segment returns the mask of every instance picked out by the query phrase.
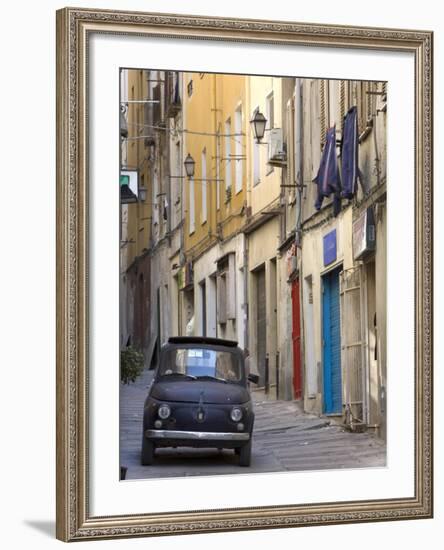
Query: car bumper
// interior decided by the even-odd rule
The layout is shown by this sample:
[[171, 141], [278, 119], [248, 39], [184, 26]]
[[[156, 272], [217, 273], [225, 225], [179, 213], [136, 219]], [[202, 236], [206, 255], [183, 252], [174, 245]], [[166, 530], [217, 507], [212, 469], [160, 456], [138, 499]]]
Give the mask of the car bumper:
[[250, 434], [244, 432], [240, 433], [234, 432], [213, 432], [191, 431], [167, 430], [149, 429], [145, 431], [145, 437], [149, 439], [162, 440], [175, 440], [195, 442], [200, 441], [215, 441], [238, 442], [246, 442], [250, 440]]

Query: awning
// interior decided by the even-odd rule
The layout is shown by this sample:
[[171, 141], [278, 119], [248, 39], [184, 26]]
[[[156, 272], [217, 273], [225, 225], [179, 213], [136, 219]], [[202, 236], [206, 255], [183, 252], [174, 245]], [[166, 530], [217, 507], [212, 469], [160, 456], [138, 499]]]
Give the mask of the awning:
[[124, 184], [120, 186], [120, 200], [122, 204], [135, 203], [139, 200], [138, 199], [136, 195], [130, 189], [128, 184]]

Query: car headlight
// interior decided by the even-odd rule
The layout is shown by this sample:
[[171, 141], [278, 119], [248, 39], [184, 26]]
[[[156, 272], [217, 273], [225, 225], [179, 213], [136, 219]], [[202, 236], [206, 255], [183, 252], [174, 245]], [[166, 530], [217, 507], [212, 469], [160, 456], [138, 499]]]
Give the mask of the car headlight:
[[241, 409], [237, 407], [236, 407], [232, 409], [230, 415], [231, 419], [235, 422], [239, 422], [241, 419], [243, 414]]
[[170, 406], [166, 404], [163, 404], [159, 406], [158, 411], [158, 416], [163, 420], [167, 419], [170, 416], [171, 412]]

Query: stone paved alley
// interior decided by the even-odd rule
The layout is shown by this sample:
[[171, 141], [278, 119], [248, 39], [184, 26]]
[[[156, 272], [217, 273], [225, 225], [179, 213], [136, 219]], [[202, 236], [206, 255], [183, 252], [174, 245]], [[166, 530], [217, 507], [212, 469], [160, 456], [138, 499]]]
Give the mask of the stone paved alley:
[[320, 417], [303, 413], [297, 402], [265, 400], [262, 392], [252, 392], [255, 403], [255, 426], [253, 434], [253, 446], [251, 467], [242, 469], [238, 464], [238, 457], [230, 450], [180, 448], [176, 449], [165, 448], [156, 451], [156, 458], [153, 466], [141, 466], [140, 461], [143, 404], [153, 372], [145, 370], [135, 383], [121, 386], [120, 404], [120, 464], [128, 468], [125, 479], [139, 479], [228, 474], [354, 468], [383, 467], [385, 464], [386, 448], [383, 442], [369, 433], [351, 433], [327, 417]]

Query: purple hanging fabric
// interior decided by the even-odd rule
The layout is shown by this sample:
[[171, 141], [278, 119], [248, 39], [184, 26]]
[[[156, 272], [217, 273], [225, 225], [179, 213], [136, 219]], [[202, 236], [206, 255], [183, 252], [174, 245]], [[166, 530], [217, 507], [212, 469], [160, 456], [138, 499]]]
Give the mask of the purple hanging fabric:
[[341, 165], [342, 173], [342, 197], [350, 199], [357, 193], [357, 181], [360, 180], [364, 193], [366, 192], [363, 185], [363, 179], [358, 165], [359, 147], [358, 125], [357, 116], [357, 107], [353, 106], [348, 111], [345, 117], [342, 141], [342, 149], [341, 153], [342, 161]]
[[341, 186], [340, 182], [336, 151], [336, 129], [334, 125], [333, 127], [327, 130], [326, 137], [326, 142], [322, 153], [319, 170], [317, 175], [313, 181], [317, 186], [318, 191], [315, 205], [316, 211], [321, 208], [324, 197], [329, 197], [333, 192], [335, 195], [335, 216], [339, 205], [337, 203], [340, 199], [339, 195]]

